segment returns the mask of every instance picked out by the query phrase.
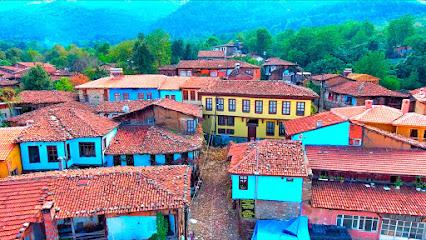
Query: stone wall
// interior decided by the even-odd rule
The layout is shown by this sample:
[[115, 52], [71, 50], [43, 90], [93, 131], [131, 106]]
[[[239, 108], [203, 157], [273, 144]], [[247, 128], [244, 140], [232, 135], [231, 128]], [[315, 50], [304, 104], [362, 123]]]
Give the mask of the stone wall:
[[282, 219], [286, 220], [298, 217], [300, 213], [301, 209], [301, 203], [295, 202], [268, 201], [260, 200], [256, 200], [255, 207], [255, 214], [257, 219]]

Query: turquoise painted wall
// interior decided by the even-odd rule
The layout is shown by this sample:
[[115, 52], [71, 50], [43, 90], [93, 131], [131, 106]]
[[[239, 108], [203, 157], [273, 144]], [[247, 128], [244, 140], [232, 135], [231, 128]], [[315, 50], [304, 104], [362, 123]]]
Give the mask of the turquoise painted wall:
[[293, 140], [301, 140], [303, 145], [341, 145], [345, 146], [349, 145], [349, 131], [350, 125], [348, 121], [345, 122], [328, 126], [309, 131], [294, 135], [290, 138]]
[[[101, 137], [98, 137], [94, 138], [78, 138], [66, 141], [70, 146], [70, 159], [72, 160], [73, 164], [80, 165], [91, 165], [102, 166], [103, 160], [102, 143], [102, 139]], [[95, 144], [96, 157], [80, 157], [79, 143], [83, 143], [84, 142], [94, 142]]]
[[[134, 162], [135, 166], [151, 166], [150, 155], [148, 154], [135, 154], [134, 157]], [[110, 167], [114, 165], [113, 159], [113, 155], [105, 155], [105, 158], [106, 166]], [[156, 161], [158, 165], [164, 165], [165, 163], [165, 155], [156, 155]], [[196, 151], [194, 152], [188, 152], [188, 157], [189, 159], [193, 159], [198, 156], [198, 152]], [[181, 153], [175, 153], [173, 157], [174, 160], [177, 160], [181, 158]], [[123, 166], [127, 165], [126, 164], [123, 160], [122, 165]]]
[[[290, 178], [275, 176], [258, 176], [257, 187], [257, 199], [262, 200], [273, 200], [280, 201], [297, 202], [301, 202], [302, 198], [302, 192], [303, 178]], [[255, 199], [256, 185], [256, 176], [248, 176], [248, 190], [239, 190], [239, 175], [231, 175], [232, 185], [232, 199]]]
[[129, 100], [138, 100], [138, 93], [143, 93], [144, 95], [144, 99], [147, 100], [147, 93], [151, 93], [152, 95], [152, 99], [157, 99], [160, 97], [159, 92], [158, 90], [153, 88], [151, 89], [142, 88], [136, 89], [117, 89], [111, 88], [113, 89], [109, 89], [109, 101], [114, 103], [115, 99], [114, 95], [117, 93], [121, 94], [120, 95], [120, 101], [123, 101], [123, 93], [129, 93]]
[[166, 95], [175, 95], [175, 100], [179, 102], [182, 102], [182, 92], [179, 90], [160, 90], [160, 98], [166, 98]]
[[[58, 156], [61, 157], [65, 157], [65, 149], [64, 142], [25, 142], [20, 144], [21, 157], [22, 161], [22, 166], [24, 171], [33, 170], [59, 170], [59, 162], [48, 162], [47, 146], [52, 145], [57, 146]], [[29, 163], [28, 146], [39, 146], [40, 163]]]

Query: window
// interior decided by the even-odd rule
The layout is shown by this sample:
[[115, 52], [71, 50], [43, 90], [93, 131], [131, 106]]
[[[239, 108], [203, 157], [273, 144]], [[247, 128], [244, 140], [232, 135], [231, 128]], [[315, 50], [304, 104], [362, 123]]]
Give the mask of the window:
[[188, 100], [188, 91], [187, 90], [183, 90], [182, 92], [183, 96], [183, 100]]
[[132, 155], [126, 155], [125, 157], [126, 161], [126, 165], [129, 166], [134, 166], [134, 156]]
[[195, 131], [195, 120], [187, 120], [187, 133], [194, 133]]
[[226, 129], [226, 134], [233, 135], [234, 133], [234, 129]]
[[119, 102], [120, 100], [120, 94], [118, 93], [114, 93], [114, 100], [115, 102]]
[[144, 100], [144, 93], [138, 93], [138, 94], [137, 97], [138, 95], [138, 100]]
[[273, 100], [269, 101], [269, 114], [276, 114], [277, 112], [277, 102], [275, 101], [271, 101]]
[[211, 111], [212, 109], [212, 98], [206, 98], [206, 110]]
[[91, 142], [81, 142], [80, 141], [79, 146], [80, 157], [96, 157], [95, 147], [95, 143]]
[[168, 99], [170, 98], [170, 95], [165, 95], [165, 98]]
[[218, 125], [222, 126], [226, 125], [226, 116], [218, 116]]
[[273, 136], [276, 134], [274, 133], [275, 127], [275, 123], [273, 122], [267, 121], [266, 124], [266, 135], [269, 136]]
[[418, 240], [423, 239], [423, 235], [425, 234], [426, 230], [426, 223], [420, 222], [415, 222], [399, 220], [384, 218], [383, 218], [381, 230], [381, 235], [385, 235], [395, 237], [402, 237], [412, 239], [416, 239]]
[[242, 100], [242, 111], [245, 112], [250, 112], [250, 100]]
[[418, 130], [416, 129], [411, 129], [410, 132], [410, 137], [416, 139], [418, 138]]
[[[202, 96], [199, 94], [197, 94], [197, 100], [200, 101], [202, 100]], [[194, 90], [194, 92], [195, 92], [195, 91]]]
[[377, 231], [378, 227], [378, 218], [360, 216], [342, 215], [337, 215], [336, 224], [337, 226], [341, 226], [345, 227], [349, 229], [359, 230], [369, 232], [373, 232]]
[[147, 99], [150, 100], [153, 98], [152, 95], [152, 93], [147, 93]]
[[176, 100], [176, 95], [170, 95], [170, 97], [172, 100]]
[[261, 100], [256, 100], [255, 103], [255, 113], [261, 114], [262, 112], [263, 114], [263, 101]]
[[218, 134], [226, 134], [226, 130], [221, 128], [218, 129]]
[[120, 155], [114, 155], [113, 158], [113, 165], [116, 166], [121, 166], [121, 160]]
[[285, 136], [285, 127], [283, 122], [279, 122], [279, 136]]
[[297, 102], [296, 107], [296, 115], [299, 116], [304, 116], [305, 112], [305, 103], [303, 102]]
[[126, 100], [124, 101], [129, 100], [129, 93], [123, 93], [123, 100]]
[[30, 146], [28, 147], [29, 161], [31, 163], [40, 163], [39, 147], [37, 146]]
[[236, 100], [234, 99], [228, 99], [228, 110], [231, 112], [235, 112], [236, 110]]
[[58, 162], [58, 154], [57, 147], [55, 146], [47, 146], [48, 162]]
[[239, 189], [242, 190], [247, 190], [248, 188], [248, 177], [246, 176], [239, 176]]
[[216, 101], [217, 106], [215, 107], [217, 107], [217, 111], [223, 111], [224, 109], [224, 99], [222, 98], [217, 98]]
[[194, 89], [193, 91], [190, 91], [190, 97], [192, 101], [195, 101], [196, 99], [196, 95], [195, 97], [196, 93]]
[[283, 101], [282, 104], [282, 114], [285, 115], [290, 115], [291, 106], [291, 102], [289, 101]]
[[232, 116], [228, 116], [227, 119], [227, 125], [230, 126], [234, 126], [234, 117]]

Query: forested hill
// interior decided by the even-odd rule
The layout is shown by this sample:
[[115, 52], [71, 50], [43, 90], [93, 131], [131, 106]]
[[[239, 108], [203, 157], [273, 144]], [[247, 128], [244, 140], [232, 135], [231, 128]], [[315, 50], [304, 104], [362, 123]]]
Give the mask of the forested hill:
[[203, 37], [213, 34], [229, 34], [259, 27], [266, 27], [273, 32], [281, 31], [287, 28], [298, 28], [302, 26], [315, 26], [339, 23], [350, 20], [368, 20], [374, 23], [378, 23], [407, 14], [416, 15], [426, 13], [426, 4], [422, 4], [418, 1], [392, 0], [378, 0], [374, 1], [360, 0], [319, 2], [315, 1], [215, 1], [120, 1], [75, 1], [44, 0], [40, 1], [32, 1], [0, 2], [0, 39], [25, 41], [34, 40], [49, 44], [57, 42], [62, 43], [76, 42], [81, 44], [87, 42], [97, 40], [106, 40], [114, 43], [125, 39], [134, 38], [138, 32], [149, 32], [160, 27], [170, 34], [174, 38], [190, 38]]

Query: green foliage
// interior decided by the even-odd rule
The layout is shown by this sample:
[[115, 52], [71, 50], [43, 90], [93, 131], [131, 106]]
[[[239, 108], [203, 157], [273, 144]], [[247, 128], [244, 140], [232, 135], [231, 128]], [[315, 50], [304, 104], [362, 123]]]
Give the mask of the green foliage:
[[387, 60], [386, 61], [385, 56], [383, 52], [373, 51], [375, 52], [369, 52], [358, 60], [359, 61], [355, 62], [354, 68], [355, 72], [360, 73], [364, 73], [372, 75], [382, 79], [388, 74], [389, 70], [389, 64]]
[[153, 69], [154, 57], [148, 48], [148, 46], [145, 40], [143, 35], [140, 35], [138, 39], [135, 43], [133, 50], [133, 58], [132, 56], [133, 62], [133, 66], [138, 73], [153, 73], [154, 71]]
[[395, 76], [389, 75], [387, 76], [386, 76], [382, 79], [380, 79], [380, 85], [384, 86], [386, 88], [393, 90], [400, 90], [401, 88], [401, 83], [399, 79]]
[[70, 92], [74, 91], [74, 87], [69, 78], [65, 77], [62, 77], [62, 78], [55, 82], [54, 86], [55, 90], [66, 91]]
[[29, 70], [27, 74], [25, 74], [22, 78], [23, 88], [26, 90], [48, 90], [52, 89], [52, 82], [49, 75], [48, 74], [40, 65], [37, 65]]
[[170, 36], [165, 32], [161, 30], [156, 30], [146, 36], [146, 40], [147, 46], [149, 50], [154, 57], [154, 61], [152, 65], [152, 67], [156, 70], [161, 66], [166, 65], [171, 63], [171, 49]]
[[387, 42], [389, 50], [390, 51], [392, 52], [394, 47], [397, 47], [403, 45], [406, 39], [415, 33], [414, 22], [414, 18], [411, 16], [404, 16], [400, 18], [395, 20], [390, 21], [389, 24], [386, 29], [387, 38]]
[[178, 63], [181, 59], [183, 59], [185, 49], [184, 48], [184, 44], [182, 40], [180, 38], [179, 40], [173, 41], [171, 46], [172, 50], [171, 63], [174, 64]]
[[168, 223], [165, 218], [163, 214], [160, 212], [159, 211], [156, 215], [157, 233], [157, 239], [160, 240], [166, 240], [168, 229], [169, 228]]
[[330, 55], [328, 55], [324, 57], [324, 58], [314, 62], [312, 62], [306, 66], [305, 70], [319, 74], [326, 73], [337, 73], [343, 71], [341, 70], [345, 68], [345, 63], [340, 59]]
[[82, 72], [87, 76], [88, 76], [90, 80], [95, 80], [104, 77], [108, 76], [110, 74], [107, 71], [102, 69], [98, 67], [88, 67]]
[[270, 55], [269, 51], [270, 52], [272, 44], [272, 37], [268, 30], [264, 28], [263, 28], [256, 30], [256, 47], [255, 51], [260, 55], [265, 56]]

